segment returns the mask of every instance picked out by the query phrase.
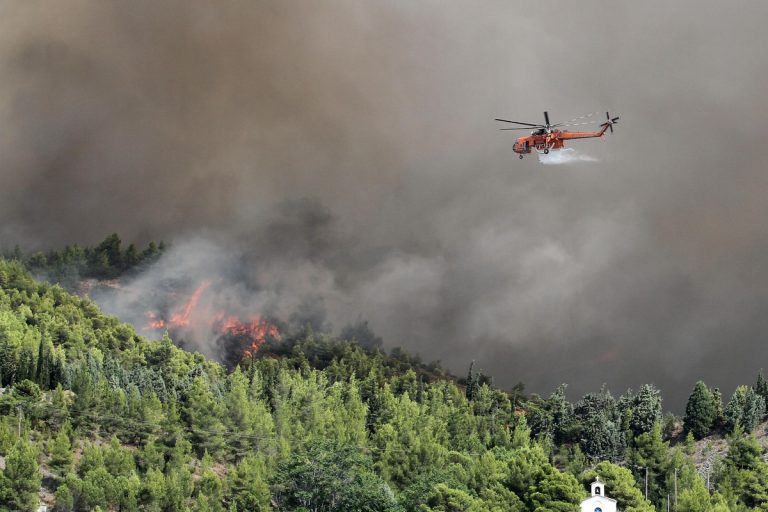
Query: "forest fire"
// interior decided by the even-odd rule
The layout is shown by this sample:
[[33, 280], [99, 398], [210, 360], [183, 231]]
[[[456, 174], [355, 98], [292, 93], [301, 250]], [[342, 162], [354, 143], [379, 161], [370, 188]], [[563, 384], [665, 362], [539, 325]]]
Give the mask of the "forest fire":
[[262, 344], [269, 338], [276, 339], [280, 337], [278, 328], [265, 319], [257, 315], [253, 317], [246, 322], [241, 321], [236, 317], [231, 315], [226, 317], [222, 316], [218, 323], [219, 331], [222, 335], [229, 335], [233, 337], [250, 340], [249, 346], [245, 348], [243, 355], [248, 356], [257, 351]]
[[145, 327], [146, 328], [154, 330], [159, 330], [167, 328], [165, 320], [159, 317], [158, 314], [152, 311], [147, 311], [146, 315], [148, 319], [148, 322]]
[[185, 345], [188, 337], [203, 337], [215, 341], [220, 350], [220, 359], [229, 366], [233, 366], [243, 357], [247, 357], [256, 352], [265, 341], [280, 338], [280, 332], [277, 326], [258, 314], [249, 314], [245, 320], [240, 316], [226, 311], [214, 303], [216, 299], [205, 295], [212, 285], [211, 280], [205, 280], [198, 285], [184, 302], [171, 306], [165, 312], [147, 311], [145, 329], [154, 331], [167, 330], [179, 344]]
[[196, 309], [201, 296], [210, 285], [210, 280], [206, 280], [195, 289], [190, 298], [181, 308], [177, 308], [171, 315], [169, 323], [172, 326], [188, 326], [190, 323], [190, 317]]

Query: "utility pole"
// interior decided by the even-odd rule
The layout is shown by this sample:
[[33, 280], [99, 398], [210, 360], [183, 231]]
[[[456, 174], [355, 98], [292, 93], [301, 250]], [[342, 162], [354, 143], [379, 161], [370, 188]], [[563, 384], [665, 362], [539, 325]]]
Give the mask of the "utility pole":
[[667, 500], [667, 512], [670, 512], [670, 496], [668, 493]]
[[674, 467], [674, 507], [675, 511], [677, 511], [677, 474], [678, 468]]

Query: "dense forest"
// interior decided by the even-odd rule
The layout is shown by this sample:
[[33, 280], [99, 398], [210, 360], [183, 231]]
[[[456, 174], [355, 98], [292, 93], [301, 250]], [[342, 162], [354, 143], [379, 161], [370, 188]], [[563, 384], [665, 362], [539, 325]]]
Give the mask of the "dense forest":
[[[454, 378], [435, 364], [425, 364], [399, 348], [390, 352], [306, 329], [267, 343], [232, 369], [176, 347], [168, 335], [159, 340], [144, 339], [132, 327], [102, 313], [92, 301], [69, 294], [63, 287], [34, 280], [29, 271], [35, 263], [0, 259], [0, 427], [0, 510], [34, 510], [42, 502], [56, 510], [247, 511], [575, 511], [597, 474], [622, 511], [666, 510], [668, 498], [676, 511], [721, 511], [768, 510], [768, 469], [762, 445], [752, 432], [764, 418], [768, 385], [761, 374], [754, 385], [739, 387], [724, 407], [719, 391], [699, 382], [693, 387], [683, 420], [663, 414], [660, 390], [648, 384], [615, 398], [606, 388], [570, 403], [563, 385], [546, 398], [527, 394], [522, 386], [506, 391], [494, 387], [491, 379], [470, 365], [466, 378]], [[727, 449], [718, 454], [705, 439], [727, 438]], [[76, 261], [91, 262], [94, 251], [74, 250]], [[45, 255], [45, 267], [56, 268], [59, 256]], [[129, 260], [117, 244], [121, 260]]]
[[167, 248], [165, 242], [150, 241], [145, 248], [140, 250], [133, 243], [123, 250], [121, 240], [117, 233], [111, 233], [102, 242], [92, 247], [85, 247], [75, 244], [69, 245], [60, 250], [41, 251], [25, 254], [19, 246], [5, 254], [5, 258], [21, 262], [32, 274], [48, 281], [58, 283], [68, 289], [74, 289], [83, 278], [104, 279], [114, 279], [126, 274], [138, 272], [157, 260]]

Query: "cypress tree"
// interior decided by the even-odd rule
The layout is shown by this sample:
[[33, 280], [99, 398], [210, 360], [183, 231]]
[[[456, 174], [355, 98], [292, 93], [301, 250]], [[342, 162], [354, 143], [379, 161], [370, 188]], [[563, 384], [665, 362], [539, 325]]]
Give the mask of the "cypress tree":
[[51, 381], [52, 358], [51, 354], [53, 346], [48, 339], [42, 338], [39, 344], [38, 356], [37, 358], [35, 376], [35, 380], [41, 388], [41, 389], [46, 390], [50, 389]]
[[762, 368], [758, 375], [756, 383], [754, 387], [755, 392], [759, 395], [762, 396], [765, 401], [768, 402], [768, 382], [764, 377]]
[[716, 427], [722, 425], [724, 418], [724, 411], [723, 407], [722, 394], [719, 388], [713, 388], [712, 392], [715, 405], [715, 418], [714, 422]]
[[468, 370], [466, 390], [465, 394], [467, 399], [471, 401], [474, 397], [475, 389], [475, 383], [476, 379], [475, 374], [473, 369], [474, 365], [474, 359], [470, 365]]

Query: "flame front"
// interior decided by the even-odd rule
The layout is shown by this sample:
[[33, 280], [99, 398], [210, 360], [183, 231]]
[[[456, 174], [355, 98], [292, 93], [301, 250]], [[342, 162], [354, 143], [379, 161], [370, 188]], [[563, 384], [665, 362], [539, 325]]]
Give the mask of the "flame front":
[[146, 314], [148, 321], [146, 328], [157, 330], [164, 329], [166, 328], [166, 323], [164, 319], [160, 318], [158, 314], [152, 311], [147, 311]]
[[228, 345], [225, 352], [231, 355], [223, 358], [230, 361], [236, 352], [243, 356], [249, 356], [256, 352], [268, 339], [280, 339], [279, 329], [273, 324], [258, 314], [251, 314], [247, 320], [242, 320], [239, 316], [223, 311], [215, 312], [209, 301], [200, 301], [212, 284], [210, 280], [203, 280], [194, 290], [186, 301], [172, 309], [170, 314], [164, 315], [151, 310], [146, 313], [147, 321], [145, 328], [151, 330], [167, 330], [174, 331], [183, 338], [184, 333], [202, 333], [206, 336], [211, 336]]
[[248, 356], [257, 351], [262, 344], [269, 338], [279, 338], [280, 334], [278, 328], [265, 319], [257, 315], [244, 322], [232, 315], [228, 316], [221, 315], [218, 322], [220, 334], [226, 334], [240, 338], [247, 338], [249, 344], [244, 350], [243, 355]]
[[170, 317], [169, 326], [180, 327], [190, 325], [190, 317], [196, 309], [200, 298], [205, 291], [211, 284], [210, 280], [205, 280], [196, 288], [187, 302], [173, 312]]

